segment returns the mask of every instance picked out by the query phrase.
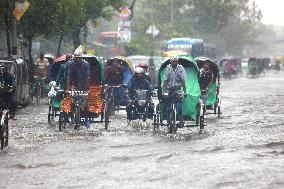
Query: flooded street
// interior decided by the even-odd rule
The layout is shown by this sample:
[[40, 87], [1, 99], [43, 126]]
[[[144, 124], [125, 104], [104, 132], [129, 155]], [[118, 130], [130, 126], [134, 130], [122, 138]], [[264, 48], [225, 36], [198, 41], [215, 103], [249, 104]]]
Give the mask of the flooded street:
[[250, 78], [238, 78], [230, 80], [221, 80], [222, 118], [218, 119], [213, 115], [207, 116], [205, 121], [207, 125], [203, 134], [199, 134], [198, 128], [180, 129], [176, 137], [169, 136], [162, 132], [154, 133], [150, 130], [138, 131], [127, 125], [124, 112], [115, 116], [108, 132], [104, 130], [103, 124], [92, 124], [90, 130], [74, 131], [70, 129], [61, 133], [56, 126], [48, 126], [47, 121], [48, 105], [30, 106], [18, 111], [17, 120], [10, 120], [10, 143], [8, 148], [0, 152], [0, 188], [156, 188], [264, 188], [284, 188], [284, 75], [282, 71], [280, 74], [268, 74], [264, 77], [254, 79]]

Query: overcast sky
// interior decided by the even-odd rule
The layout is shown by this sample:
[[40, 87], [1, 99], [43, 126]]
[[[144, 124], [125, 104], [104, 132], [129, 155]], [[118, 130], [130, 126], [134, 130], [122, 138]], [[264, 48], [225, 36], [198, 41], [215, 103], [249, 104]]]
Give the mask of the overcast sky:
[[263, 16], [262, 22], [265, 24], [282, 25], [283, 27], [284, 23], [284, 0], [254, 0], [260, 9], [262, 10]]

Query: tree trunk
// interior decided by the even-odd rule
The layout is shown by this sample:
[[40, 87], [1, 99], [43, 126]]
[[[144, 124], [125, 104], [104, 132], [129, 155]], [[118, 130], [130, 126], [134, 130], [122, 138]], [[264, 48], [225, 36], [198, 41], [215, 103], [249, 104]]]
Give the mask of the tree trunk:
[[77, 28], [73, 33], [73, 41], [74, 49], [75, 49], [79, 46], [81, 45], [80, 34], [80, 28]]
[[59, 37], [58, 45], [57, 54], [58, 55], [60, 55], [61, 50], [61, 46], [63, 38], [63, 34], [62, 33]]
[[11, 37], [10, 32], [11, 34], [10, 27], [11, 29], [9, 22], [10, 18], [9, 20], [9, 11], [7, 8], [7, 11], [5, 15], [5, 16], [4, 20], [5, 18], [6, 31], [7, 47], [7, 54], [9, 59], [13, 58], [12, 57], [12, 53], [11, 42]]
[[31, 83], [33, 81], [34, 69], [33, 63], [32, 50], [32, 37], [28, 37], [28, 54], [29, 58], [28, 65], [28, 72], [29, 70], [28, 76], [29, 76], [28, 78]]

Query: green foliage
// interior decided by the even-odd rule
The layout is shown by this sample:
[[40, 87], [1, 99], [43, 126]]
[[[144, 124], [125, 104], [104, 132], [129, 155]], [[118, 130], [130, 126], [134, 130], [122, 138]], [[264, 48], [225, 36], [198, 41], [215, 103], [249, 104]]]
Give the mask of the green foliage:
[[[256, 7], [255, 3], [250, 4], [250, 0], [181, 0], [177, 1], [171, 0], [162, 0], [158, 1], [146, 0], [142, 0], [137, 3], [136, 10], [133, 21], [133, 40], [131, 44], [127, 45], [128, 51], [132, 52], [129, 48], [133, 47], [136, 54], [143, 53], [150, 54], [149, 42], [156, 47], [156, 55], [165, 41], [173, 37], [187, 37], [200, 38], [204, 39], [206, 43], [212, 43], [217, 45], [219, 50], [223, 54], [236, 55], [240, 55], [244, 52], [245, 48], [249, 48], [250, 44], [257, 44], [257, 35], [259, 31], [258, 27], [262, 16], [260, 11]], [[152, 24], [156, 24], [161, 33], [153, 40], [145, 33], [146, 29]], [[151, 16], [153, 12], [153, 18]]]
[[25, 38], [31, 39], [38, 36], [45, 35], [47, 36], [52, 34], [52, 28], [55, 24], [55, 19], [54, 10], [56, 10], [57, 6], [57, 0], [29, 0], [30, 4], [30, 6], [20, 21], [20, 26], [18, 29], [23, 33]]

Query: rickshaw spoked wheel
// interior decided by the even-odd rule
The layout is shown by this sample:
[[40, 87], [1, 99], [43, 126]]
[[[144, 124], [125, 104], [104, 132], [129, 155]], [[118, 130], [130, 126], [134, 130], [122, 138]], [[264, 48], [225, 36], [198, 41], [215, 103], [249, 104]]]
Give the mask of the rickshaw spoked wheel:
[[1, 151], [4, 147], [8, 146], [9, 130], [8, 119], [7, 115], [8, 116], [7, 114], [4, 119], [5, 119], [4, 121], [4, 125], [1, 125], [0, 128], [0, 135]]
[[175, 134], [177, 129], [176, 128], [176, 122], [175, 115], [176, 117], [175, 112], [173, 109], [169, 114], [168, 122], [169, 128], [169, 133], [171, 134]]
[[54, 119], [55, 113], [53, 108], [52, 105], [49, 105], [48, 118], [48, 123], [50, 124], [51, 123], [51, 119]]
[[200, 130], [204, 129], [204, 115], [201, 115], [200, 118], [200, 122], [199, 120], [200, 124]]
[[65, 128], [65, 121], [66, 121], [65, 117], [65, 113], [64, 112], [60, 112], [59, 119], [59, 131], [62, 132], [62, 129]]
[[79, 107], [75, 107], [74, 109], [74, 113], [75, 119], [74, 117], [75, 123], [74, 130], [78, 130], [80, 128], [81, 122], [81, 116]]
[[108, 130], [109, 124], [109, 120], [111, 112], [112, 111], [110, 105], [109, 107], [109, 103], [106, 103], [105, 111], [104, 115], [105, 113], [104, 117], [105, 115], [105, 129]]
[[222, 107], [218, 106], [218, 112], [217, 110], [218, 114], [218, 118], [220, 118], [221, 114], [221, 108]]
[[154, 114], [153, 119], [154, 119], [153, 122], [154, 128], [153, 126], [153, 131], [156, 132], [158, 122], [157, 124], [157, 114]]

